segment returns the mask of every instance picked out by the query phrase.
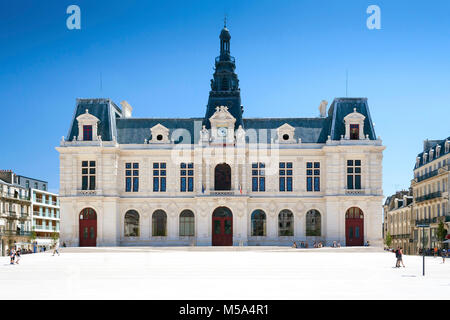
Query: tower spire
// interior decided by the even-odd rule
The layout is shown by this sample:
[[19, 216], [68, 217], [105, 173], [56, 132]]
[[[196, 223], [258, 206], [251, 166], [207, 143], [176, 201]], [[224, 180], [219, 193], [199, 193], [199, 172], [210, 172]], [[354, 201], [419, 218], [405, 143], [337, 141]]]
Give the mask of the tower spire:
[[238, 76], [235, 72], [235, 58], [230, 55], [230, 42], [231, 36], [228, 29], [226, 27], [226, 15], [224, 21], [224, 27], [221, 31], [220, 36], [220, 55], [215, 60], [215, 71], [211, 80], [211, 90], [209, 96], [207, 109], [203, 124], [209, 129], [210, 125], [209, 119], [214, 113], [217, 106], [227, 106], [230, 113], [236, 118], [235, 127], [237, 128], [244, 123], [242, 123], [242, 111]]

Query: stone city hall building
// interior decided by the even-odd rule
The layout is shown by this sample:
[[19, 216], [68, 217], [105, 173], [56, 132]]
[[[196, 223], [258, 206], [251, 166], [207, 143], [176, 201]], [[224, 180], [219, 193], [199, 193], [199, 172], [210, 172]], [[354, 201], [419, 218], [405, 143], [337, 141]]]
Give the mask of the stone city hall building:
[[342, 245], [355, 246], [362, 245], [367, 241], [374, 245], [382, 245], [382, 153], [385, 148], [380, 139], [376, 137], [366, 98], [336, 98], [327, 111], [327, 101], [322, 101], [319, 108], [321, 116], [314, 118], [244, 118], [235, 60], [230, 54], [230, 34], [225, 26], [220, 35], [220, 54], [215, 60], [215, 68], [205, 116], [185, 119], [133, 118], [131, 106], [123, 100], [120, 109], [111, 99], [77, 99], [74, 115], [67, 135], [56, 149], [60, 155], [61, 241], [70, 246], [186, 245], [291, 245], [293, 241], [322, 241], [328, 245], [339, 240]]

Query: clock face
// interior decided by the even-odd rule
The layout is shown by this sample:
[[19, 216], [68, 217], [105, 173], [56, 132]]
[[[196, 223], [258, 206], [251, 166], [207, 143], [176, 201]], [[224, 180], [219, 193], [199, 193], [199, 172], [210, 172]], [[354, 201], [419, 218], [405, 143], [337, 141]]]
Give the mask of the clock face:
[[227, 136], [227, 131], [229, 130], [225, 127], [219, 127], [217, 130], [219, 136], [223, 137]]

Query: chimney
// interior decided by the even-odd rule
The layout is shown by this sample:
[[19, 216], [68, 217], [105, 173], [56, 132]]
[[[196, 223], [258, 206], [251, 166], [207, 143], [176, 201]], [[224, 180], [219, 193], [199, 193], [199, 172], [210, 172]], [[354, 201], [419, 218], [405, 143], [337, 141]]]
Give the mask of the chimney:
[[0, 170], [0, 179], [8, 183], [13, 184], [14, 182], [14, 172], [13, 174], [12, 170]]
[[324, 118], [325, 116], [326, 118], [326, 110], [328, 103], [326, 100], [322, 100], [319, 106], [320, 117]]
[[125, 100], [120, 103], [122, 107], [122, 114], [124, 118], [131, 118], [132, 116], [132, 109], [133, 109], [129, 103]]

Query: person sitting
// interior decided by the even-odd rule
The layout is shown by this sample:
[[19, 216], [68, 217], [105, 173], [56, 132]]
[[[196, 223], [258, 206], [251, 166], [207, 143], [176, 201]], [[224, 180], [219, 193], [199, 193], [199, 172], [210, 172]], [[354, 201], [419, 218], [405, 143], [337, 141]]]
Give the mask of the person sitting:
[[294, 240], [292, 247], [293, 248], [297, 248], [297, 245], [295, 241]]

